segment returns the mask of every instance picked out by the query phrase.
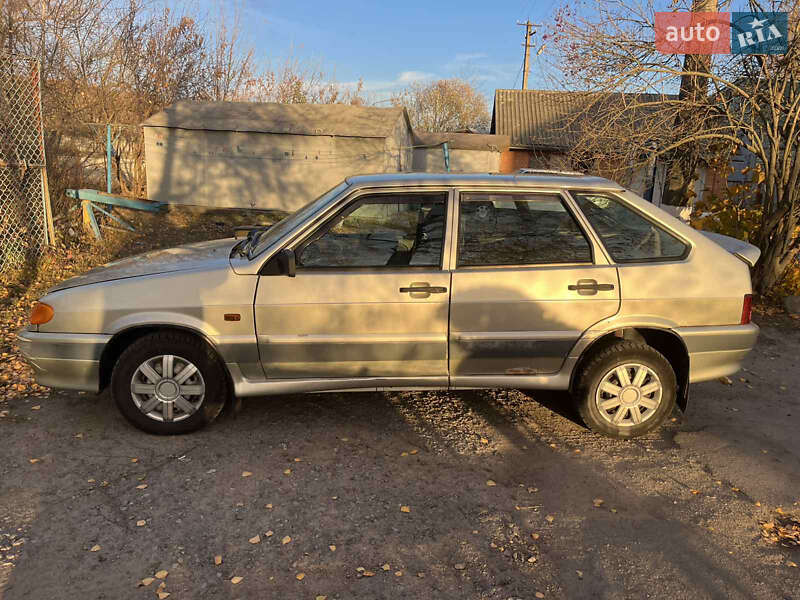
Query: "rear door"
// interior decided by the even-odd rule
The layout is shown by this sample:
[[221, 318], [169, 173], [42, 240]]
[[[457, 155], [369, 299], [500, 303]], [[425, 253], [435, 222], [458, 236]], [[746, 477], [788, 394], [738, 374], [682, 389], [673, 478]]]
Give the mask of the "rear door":
[[446, 220], [450, 190], [420, 191], [363, 191], [351, 197], [339, 212], [309, 234], [294, 247], [297, 263], [296, 276], [261, 276], [257, 290], [255, 308], [258, 343], [263, 367], [270, 378], [434, 378], [435, 385], [447, 385], [447, 333], [450, 285], [450, 272], [444, 268]]
[[458, 228], [454, 246], [449, 343], [451, 376], [490, 375], [531, 375], [557, 372], [571, 348], [585, 330], [599, 321], [616, 314], [620, 304], [617, 272], [580, 225], [567, 198], [556, 192], [505, 192], [460, 190], [454, 219]]

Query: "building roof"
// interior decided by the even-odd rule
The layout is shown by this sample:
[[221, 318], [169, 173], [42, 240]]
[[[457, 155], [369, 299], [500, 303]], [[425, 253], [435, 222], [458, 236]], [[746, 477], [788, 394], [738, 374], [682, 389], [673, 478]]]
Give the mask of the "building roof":
[[540, 90], [524, 90], [498, 89], [495, 93], [491, 132], [510, 136], [512, 148], [534, 148], [548, 150], [567, 150], [577, 145], [583, 128], [591, 125], [591, 114], [601, 113], [604, 107], [610, 107], [612, 103], [631, 101], [641, 102], [670, 97], [651, 94], [607, 93]]
[[179, 101], [152, 116], [142, 123], [142, 127], [160, 127], [196, 130], [251, 132], [304, 135], [322, 135], [352, 137], [383, 138], [391, 136], [400, 118], [409, 123], [406, 109], [399, 107], [385, 108], [331, 104], [287, 104], [271, 103]]
[[510, 137], [506, 135], [484, 134], [475, 133], [455, 132], [433, 133], [414, 131], [414, 146], [438, 146], [447, 142], [450, 149], [476, 150], [487, 150], [499, 152], [507, 150], [510, 145]]
[[352, 176], [345, 179], [349, 184], [355, 186], [399, 186], [467, 186], [494, 185], [533, 188], [550, 188], [559, 187], [585, 189], [622, 190], [622, 186], [605, 178], [588, 175], [572, 175], [565, 173], [555, 173], [543, 175], [476, 173], [407, 173], [387, 173]]

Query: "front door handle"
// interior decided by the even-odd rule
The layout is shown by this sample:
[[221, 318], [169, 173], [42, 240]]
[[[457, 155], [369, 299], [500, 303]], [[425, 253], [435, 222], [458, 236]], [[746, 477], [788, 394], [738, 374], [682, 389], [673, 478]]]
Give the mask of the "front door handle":
[[403, 287], [399, 288], [400, 293], [409, 293], [412, 298], [427, 298], [433, 293], [446, 293], [448, 288], [441, 286], [432, 286], [427, 282], [412, 282], [409, 287]]
[[599, 284], [595, 279], [581, 279], [575, 284], [568, 285], [568, 290], [573, 291], [577, 291], [579, 295], [595, 295], [599, 291], [610, 291], [614, 289], [614, 284]]

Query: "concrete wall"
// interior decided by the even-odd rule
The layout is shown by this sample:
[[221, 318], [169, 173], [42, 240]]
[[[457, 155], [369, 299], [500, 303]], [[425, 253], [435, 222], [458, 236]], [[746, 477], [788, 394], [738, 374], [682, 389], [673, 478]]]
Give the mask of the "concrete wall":
[[403, 119], [390, 145], [387, 138], [366, 138], [173, 129], [158, 127], [144, 127], [148, 197], [152, 200], [170, 203], [220, 207], [266, 208], [292, 211], [312, 200], [351, 175], [410, 169], [410, 152], [402, 149], [410, 147], [410, 131], [406, 137], [401, 132], [408, 129]]
[[[456, 149], [450, 148], [450, 172], [500, 172], [500, 152], [487, 150], [478, 150]], [[413, 154], [413, 170], [419, 172], [446, 172], [443, 148], [439, 147], [415, 148]]]

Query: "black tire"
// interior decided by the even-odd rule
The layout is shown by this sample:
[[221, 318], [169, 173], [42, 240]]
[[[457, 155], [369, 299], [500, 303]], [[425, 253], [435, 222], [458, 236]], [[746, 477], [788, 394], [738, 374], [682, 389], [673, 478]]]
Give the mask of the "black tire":
[[[675, 373], [669, 362], [661, 353], [644, 343], [629, 341], [620, 341], [601, 348], [580, 365], [573, 389], [573, 395], [578, 405], [579, 412], [585, 424], [593, 431], [613, 438], [633, 438], [650, 432], [662, 425], [675, 408], [677, 383]], [[604, 377], [609, 371], [629, 363], [637, 363], [650, 369], [660, 380], [662, 390], [660, 402], [650, 415], [639, 424], [615, 425], [602, 415], [596, 401], [597, 390]], [[631, 421], [633, 414], [628, 412]]]
[[[173, 331], [163, 331], [146, 335], [136, 340], [122, 353], [114, 367], [111, 380], [111, 393], [118, 407], [127, 420], [140, 429], [147, 432], [160, 435], [182, 434], [197, 430], [214, 420], [220, 413], [230, 395], [229, 385], [224, 367], [212, 349], [202, 340], [189, 334]], [[156, 420], [141, 412], [135, 403], [131, 391], [131, 384], [134, 374], [140, 365], [150, 358], [167, 354], [184, 358], [196, 366], [205, 386], [205, 394], [198, 409], [184, 419], [170, 422]]]

